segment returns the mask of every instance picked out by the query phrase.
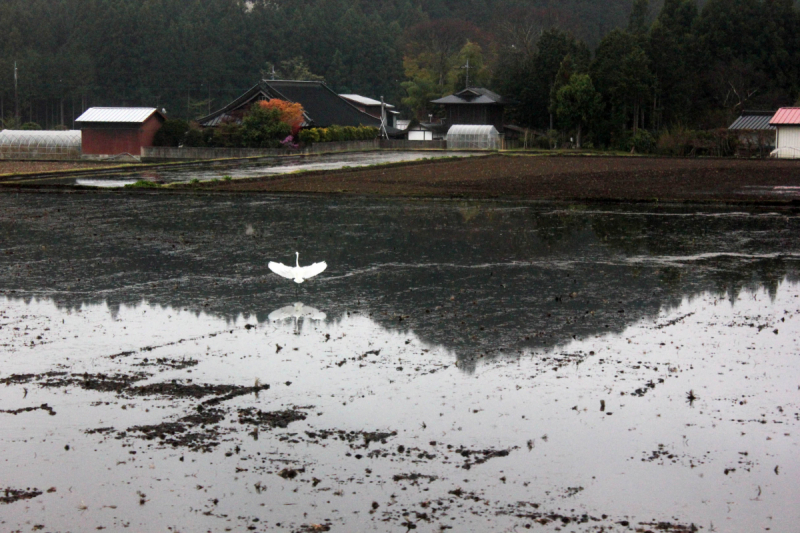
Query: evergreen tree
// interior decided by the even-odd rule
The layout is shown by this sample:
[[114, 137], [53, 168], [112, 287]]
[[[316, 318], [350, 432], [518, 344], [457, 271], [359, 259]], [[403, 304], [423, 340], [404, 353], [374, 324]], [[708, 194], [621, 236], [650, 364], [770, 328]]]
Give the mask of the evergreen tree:
[[591, 78], [585, 74], [577, 74], [572, 76], [569, 83], [559, 90], [557, 96], [557, 114], [560, 123], [565, 127], [576, 131], [576, 148], [582, 148], [582, 133], [592, 122], [601, 108], [601, 97], [594, 88]]
[[648, 28], [648, 20], [650, 4], [649, 0], [634, 0], [633, 7], [630, 17], [628, 27], [628, 31], [635, 34], [643, 34], [647, 32]]

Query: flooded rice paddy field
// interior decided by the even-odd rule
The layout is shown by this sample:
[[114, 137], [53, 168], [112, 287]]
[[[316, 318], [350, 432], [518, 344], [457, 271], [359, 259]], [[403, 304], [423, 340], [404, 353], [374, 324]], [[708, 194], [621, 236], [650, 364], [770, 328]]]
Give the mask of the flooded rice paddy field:
[[264, 158], [254, 162], [244, 164], [240, 161], [227, 165], [216, 164], [205, 169], [191, 168], [183, 168], [148, 170], [131, 174], [102, 176], [90, 178], [66, 179], [56, 179], [57, 183], [64, 183], [105, 188], [122, 187], [140, 180], [149, 180], [167, 183], [187, 182], [195, 178], [201, 181], [220, 180], [228, 176], [232, 178], [247, 178], [287, 174], [300, 171], [313, 171], [363, 167], [374, 165], [451, 157], [470, 157], [484, 154], [471, 152], [419, 151], [375, 151], [371, 152], [348, 153], [311, 156], [299, 156]]
[[[800, 517], [800, 432], [800, 221], [796, 213], [672, 207], [607, 207], [437, 201], [392, 201], [319, 198], [27, 195], [0, 197], [0, 528], [4, 531], [504, 531], [792, 531]], [[329, 270], [299, 287], [268, 272], [267, 261], [292, 262], [297, 249], [302, 264], [325, 260]]]

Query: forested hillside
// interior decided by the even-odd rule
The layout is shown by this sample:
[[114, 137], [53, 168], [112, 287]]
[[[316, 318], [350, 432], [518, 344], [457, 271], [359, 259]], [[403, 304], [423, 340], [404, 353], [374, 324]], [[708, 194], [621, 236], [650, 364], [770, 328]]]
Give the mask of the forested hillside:
[[18, 62], [20, 112], [23, 118], [49, 124], [59, 121], [62, 98], [67, 116], [84, 105], [160, 105], [176, 116], [197, 115], [209, 107], [218, 106], [255, 83], [263, 71], [271, 71], [271, 65], [277, 65], [277, 75], [295, 75], [294, 64], [280, 68], [281, 63], [302, 57], [311, 72], [324, 78], [334, 89], [378, 96], [382, 94], [397, 104], [402, 96], [404, 33], [413, 26], [433, 20], [460, 20], [488, 38], [509, 19], [512, 12], [534, 12], [541, 26], [560, 25], [593, 44], [605, 33], [627, 21], [630, 0], [260, 0], [244, 2], [239, 0], [3, 0], [0, 4], [0, 86], [4, 116], [14, 112], [13, 63]]
[[[384, 97], [423, 118], [429, 112], [428, 99], [462, 88], [468, 71], [472, 83], [487, 86], [521, 102], [512, 117], [521, 125], [546, 129], [557, 112], [558, 93], [575, 74], [589, 76], [600, 99], [595, 137], [605, 143], [616, 129], [656, 128], [675, 123], [706, 127], [717, 126], [746, 106], [772, 107], [794, 103], [800, 89], [800, 19], [794, 0], [665, 0], [578, 0], [3, 0], [0, 4], [0, 106], [7, 123], [15, 115], [14, 62], [18, 65], [18, 101], [21, 122], [34, 121], [46, 127], [67, 123], [89, 105], [151, 105], [165, 108], [172, 117], [195, 118], [224, 104], [265, 76], [324, 80], [337, 91]], [[471, 69], [461, 69], [469, 58]]]

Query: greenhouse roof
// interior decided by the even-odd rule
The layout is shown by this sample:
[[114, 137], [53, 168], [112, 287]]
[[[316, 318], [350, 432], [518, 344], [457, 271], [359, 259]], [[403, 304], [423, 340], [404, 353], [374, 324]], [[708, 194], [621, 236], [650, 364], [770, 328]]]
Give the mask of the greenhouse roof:
[[453, 135], [488, 135], [495, 136], [499, 134], [499, 133], [495, 127], [490, 125], [452, 125], [447, 133], [448, 136]]
[[42, 130], [2, 130], [0, 133], [0, 146], [7, 146], [46, 147], [50, 146], [73, 147], [81, 147], [81, 132], [78, 130], [56, 131]]

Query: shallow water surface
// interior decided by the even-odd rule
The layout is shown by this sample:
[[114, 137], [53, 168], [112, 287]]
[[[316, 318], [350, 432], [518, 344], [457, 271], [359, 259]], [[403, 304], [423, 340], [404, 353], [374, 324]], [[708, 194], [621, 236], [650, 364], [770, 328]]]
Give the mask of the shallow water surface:
[[191, 168], [182, 168], [149, 170], [121, 176], [112, 175], [95, 178], [82, 178], [71, 180], [59, 180], [59, 182], [100, 188], [121, 187], [141, 179], [168, 183], [185, 182], [195, 179], [206, 181], [228, 177], [235, 178], [249, 178], [292, 173], [302, 171], [332, 170], [429, 159], [437, 159], [449, 157], [468, 157], [485, 155], [478, 152], [450, 151], [400, 151], [394, 152], [366, 152], [301, 156], [286, 156], [260, 159], [256, 162], [245, 163], [239, 162], [229, 165], [216, 164], [205, 169]]
[[[798, 427], [800, 423], [800, 307], [798, 217], [791, 213], [721, 210], [563, 207], [498, 203], [425, 202], [290, 198], [152, 197], [9, 195], [0, 198], [0, 450], [1, 529], [179, 531], [409, 531], [516, 531], [789, 531], [800, 518]], [[269, 273], [267, 261], [293, 262], [296, 249], [302, 265], [326, 259], [329, 270], [300, 286]]]

